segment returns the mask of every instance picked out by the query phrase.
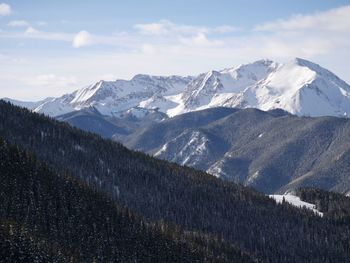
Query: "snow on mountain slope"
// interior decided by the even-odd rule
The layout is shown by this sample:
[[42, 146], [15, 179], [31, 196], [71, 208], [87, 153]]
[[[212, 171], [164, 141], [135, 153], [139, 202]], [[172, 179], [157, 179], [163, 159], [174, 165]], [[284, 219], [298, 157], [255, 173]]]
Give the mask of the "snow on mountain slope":
[[247, 107], [255, 107], [264, 110], [268, 110], [276, 108], [281, 108], [296, 115], [319, 116], [329, 115], [334, 116], [347, 116], [350, 112], [350, 86], [330, 72], [311, 62], [299, 58], [279, 67], [279, 69], [273, 72], [265, 79], [256, 85], [247, 89], [244, 93], [243, 96], [246, 101]]
[[269, 195], [269, 197], [273, 199], [278, 203], [282, 203], [284, 197], [285, 202], [287, 202], [294, 206], [301, 208], [305, 207], [306, 208], [311, 210], [316, 214], [322, 217], [323, 215], [323, 213], [317, 210], [315, 205], [301, 200], [298, 196], [293, 195], [289, 193], [288, 194], [280, 195]]
[[212, 161], [212, 158], [218, 156], [222, 155], [226, 148], [222, 141], [220, 141], [216, 138], [211, 135], [208, 135], [200, 131], [196, 130], [186, 129], [181, 133], [173, 139], [167, 142], [153, 152], [153, 155], [159, 158], [172, 161], [180, 164], [198, 168], [207, 163]]
[[278, 66], [278, 64], [269, 60], [260, 60], [249, 64], [241, 65], [235, 68], [226, 69], [221, 71], [212, 71], [200, 75], [191, 82], [187, 86], [181, 97], [181, 101], [178, 107], [170, 110], [166, 113], [171, 116], [176, 115], [193, 110], [201, 110], [209, 107], [228, 106], [233, 106], [240, 107], [240, 100], [233, 105], [225, 105], [227, 101], [239, 98], [241, 93], [247, 88], [257, 83], [268, 76], [268, 74], [274, 71]]
[[61, 96], [63, 97], [55, 98], [46, 101], [33, 109], [34, 112], [43, 113], [45, 114], [53, 117], [65, 114], [76, 110], [70, 103], [70, 102], [74, 97], [76, 93], [76, 92], [71, 93], [73, 94], [68, 94]]
[[215, 107], [257, 108], [263, 110], [268, 110], [280, 108], [297, 115], [316, 116], [348, 116], [350, 112], [350, 86], [329, 71], [312, 62], [297, 58], [285, 64], [282, 64], [268, 60], [262, 60], [218, 71], [213, 70], [194, 77], [182, 77], [176, 76], [164, 77], [144, 75], [137, 75], [130, 80], [100, 81], [94, 84], [58, 98], [50, 99], [35, 103], [13, 102], [39, 112], [54, 116], [89, 107], [93, 107], [103, 114], [110, 116], [119, 116], [120, 113], [136, 107], [148, 109], [157, 109], [171, 117], [187, 112], [200, 110]]
[[139, 103], [139, 107], [140, 107], [148, 109], [159, 109], [159, 111], [163, 112], [167, 112], [167, 110], [175, 107], [178, 106], [178, 103], [172, 99], [174, 97], [172, 96], [163, 96], [159, 94], [156, 94], [152, 96], [152, 97], [142, 101]]
[[[76, 110], [80, 110], [84, 108], [93, 107], [97, 109], [102, 114], [110, 116], [119, 116], [120, 113], [143, 104], [148, 106], [144, 108], [155, 108], [159, 105], [155, 105], [150, 102], [147, 105], [146, 101], [155, 98], [161, 101], [167, 101], [163, 96], [168, 96], [176, 94], [182, 91], [191, 79], [191, 77], [179, 77], [177, 76], [163, 77], [143, 75], [137, 75], [129, 81], [125, 80], [107, 81], [102, 80], [94, 84], [58, 98], [51, 100], [35, 108], [34, 111], [44, 113], [53, 116], [58, 116]], [[170, 102], [170, 107], [175, 105]]]
[[285, 64], [280, 64], [267, 60], [263, 60], [234, 68], [218, 72], [214, 71], [201, 75], [190, 83], [182, 95], [180, 104], [175, 108], [168, 111], [168, 115], [172, 116], [190, 111], [222, 106], [244, 108], [257, 108], [263, 110], [268, 110], [280, 108], [297, 115], [308, 116], [346, 116], [350, 114], [350, 86], [332, 73], [316, 64], [299, 58], [297, 58]]
[[46, 99], [35, 102], [25, 101], [21, 101], [9, 98], [3, 98], [3, 100], [7, 101], [13, 104], [14, 105], [27, 108], [28, 109], [32, 110], [36, 108], [41, 105], [47, 101], [54, 99], [55, 98], [50, 97], [46, 98]]
[[[158, 151], [154, 155], [154, 156], [165, 159], [165, 156], [161, 156], [170, 148], [172, 148], [171, 152], [174, 156], [167, 156], [167, 158], [171, 158], [172, 161], [180, 163], [184, 165], [192, 166], [198, 163], [198, 158], [199, 156], [202, 160], [204, 155], [209, 154], [208, 149], [208, 145], [209, 139], [204, 135], [197, 131], [192, 133], [192, 132], [189, 133], [185, 131], [173, 140], [167, 143]], [[178, 141], [182, 141], [184, 143], [179, 144]]]

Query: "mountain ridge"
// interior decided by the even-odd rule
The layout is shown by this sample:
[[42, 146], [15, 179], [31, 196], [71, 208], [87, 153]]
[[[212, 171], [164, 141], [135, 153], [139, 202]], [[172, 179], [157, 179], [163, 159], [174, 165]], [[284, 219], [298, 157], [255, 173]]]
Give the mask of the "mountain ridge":
[[266, 193], [286, 193], [300, 187], [310, 186], [340, 192], [346, 194], [350, 193], [350, 183], [347, 175], [349, 171], [350, 149], [347, 143], [350, 137], [350, 122], [349, 118], [329, 117], [299, 117], [278, 109], [272, 110], [267, 112], [256, 109], [211, 108], [204, 110], [186, 113], [151, 125], [146, 128], [138, 130], [128, 136], [116, 138], [129, 148], [141, 151], [169, 161], [203, 170], [220, 178], [249, 186]]
[[24, 102], [8, 99], [7, 100], [17, 105], [26, 107], [34, 111], [54, 117], [89, 107], [95, 107], [101, 114], [109, 116], [119, 116], [122, 112], [130, 110], [136, 107], [146, 110], [152, 110], [157, 109], [171, 117], [184, 113], [208, 108], [217, 107], [256, 108], [263, 110], [268, 110], [280, 108], [298, 116], [348, 116], [350, 112], [350, 86], [330, 71], [313, 62], [298, 57], [284, 64], [265, 59], [221, 70], [213, 70], [194, 76], [183, 77], [179, 76], [155, 76], [139, 74], [128, 80], [105, 81], [101, 80], [89, 86], [57, 98], [49, 98], [37, 103], [31, 102]]

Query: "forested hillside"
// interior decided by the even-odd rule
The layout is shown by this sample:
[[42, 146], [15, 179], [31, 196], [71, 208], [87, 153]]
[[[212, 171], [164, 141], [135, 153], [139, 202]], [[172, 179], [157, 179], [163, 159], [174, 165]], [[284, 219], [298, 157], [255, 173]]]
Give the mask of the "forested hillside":
[[274, 201], [263, 195], [250, 189], [229, 182], [225, 182], [205, 173], [156, 159], [141, 153], [131, 151], [119, 144], [79, 130], [54, 120], [5, 103], [0, 102], [0, 135], [9, 143], [20, 145], [35, 154], [40, 161], [44, 161], [57, 172], [61, 173], [63, 169], [80, 181], [84, 181], [91, 188], [104, 192], [133, 211], [145, 217], [146, 221], [162, 220], [168, 223], [180, 225], [187, 231], [197, 231], [222, 237], [228, 242], [248, 252], [252, 257], [264, 262], [346, 262], [350, 254], [350, 225], [339, 224], [331, 219], [324, 219], [307, 210], [301, 210], [286, 204], [276, 205]]
[[337, 222], [337, 223], [341, 223], [349, 225], [350, 223], [350, 197], [338, 193], [325, 191], [320, 189], [308, 188], [301, 188], [296, 191], [296, 194], [303, 200], [315, 204], [317, 209], [322, 212], [323, 212], [325, 217]]
[[0, 262], [138, 262], [253, 262], [249, 257], [235, 248], [215, 238], [194, 233], [188, 233], [184, 234], [180, 227], [174, 226], [170, 227], [163, 223], [148, 224], [139, 216], [134, 215], [130, 210], [112, 201], [104, 195], [90, 189], [83, 183], [72, 178], [67, 174], [57, 174], [53, 172], [45, 165], [36, 161], [35, 156], [26, 153], [15, 146], [9, 146], [0, 140]]

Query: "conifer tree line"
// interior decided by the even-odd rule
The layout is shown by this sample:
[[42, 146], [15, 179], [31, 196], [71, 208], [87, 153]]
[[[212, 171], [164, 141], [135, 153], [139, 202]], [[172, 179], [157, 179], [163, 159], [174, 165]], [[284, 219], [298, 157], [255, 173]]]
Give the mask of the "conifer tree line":
[[27, 153], [15, 146], [9, 146], [0, 140], [0, 262], [231, 262], [232, 260], [240, 262], [254, 262], [247, 254], [215, 237], [205, 236], [198, 233], [184, 233], [180, 227], [166, 225], [164, 222], [148, 223], [141, 217], [136, 215], [126, 208], [100, 193], [92, 190], [84, 183], [80, 182], [66, 174], [57, 174], [53, 172], [44, 164], [38, 162], [33, 155]]

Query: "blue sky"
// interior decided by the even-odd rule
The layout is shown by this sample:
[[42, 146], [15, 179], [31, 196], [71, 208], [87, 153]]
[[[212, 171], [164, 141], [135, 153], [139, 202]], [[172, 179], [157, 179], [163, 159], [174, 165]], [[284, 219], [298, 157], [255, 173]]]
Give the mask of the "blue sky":
[[333, 71], [346, 81], [350, 82], [350, 1], [332, 0], [333, 1], [299, 0], [288, 1], [266, 0], [206, 1], [192, 0], [162, 1], [158, 0], [138, 1], [98, 1], [94, 0], [76, 1], [41, 0], [25, 1], [21, 0], [0, 2], [0, 97], [9, 97], [29, 100], [61, 95], [101, 79], [129, 78], [138, 73], [145, 73], [158, 75], [181, 74], [195, 74], [212, 69], [220, 69], [264, 58], [269, 58], [281, 62], [297, 57], [309, 59]]

